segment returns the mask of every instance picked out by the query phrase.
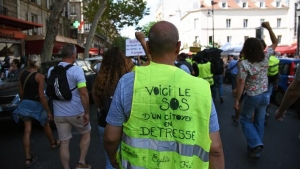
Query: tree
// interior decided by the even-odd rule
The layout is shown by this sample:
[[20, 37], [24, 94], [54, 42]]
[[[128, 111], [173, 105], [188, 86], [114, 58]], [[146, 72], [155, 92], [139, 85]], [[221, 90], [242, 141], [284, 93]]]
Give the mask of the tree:
[[115, 47], [117, 47], [125, 54], [126, 47], [125, 49], [126, 41], [126, 39], [130, 39], [127, 37], [120, 36], [115, 38], [114, 39], [112, 43], [112, 46]]
[[158, 22], [152, 21], [146, 24], [141, 27], [137, 27], [136, 30], [139, 31], [143, 32], [145, 35], [145, 37], [148, 37], [149, 35], [149, 31], [152, 26], [156, 23]]
[[46, 22], [46, 36], [44, 41], [44, 45], [41, 52], [41, 56], [42, 61], [47, 61], [51, 60], [54, 43], [56, 37], [58, 33], [58, 30], [59, 20], [63, 11], [63, 9], [66, 4], [68, 0], [62, 0], [58, 1], [55, 1], [50, 8], [51, 12], [50, 11], [50, 15]]
[[[139, 21], [143, 18], [144, 15], [149, 15], [149, 10], [146, 6], [146, 2], [143, 0], [102, 0], [99, 4], [99, 0], [92, 0], [84, 9], [83, 13], [86, 18], [86, 21], [90, 22], [93, 21], [85, 47], [87, 49], [89, 49], [94, 34], [97, 29], [97, 32], [104, 34], [106, 37], [106, 42], [108, 37], [112, 39], [118, 36], [118, 31], [125, 26], [130, 26], [137, 25]], [[108, 10], [103, 11], [103, 15], [99, 17], [99, 19], [95, 15], [96, 11], [100, 12], [99, 11], [105, 1]], [[88, 50], [85, 50], [84, 57], [88, 57]], [[101, 22], [98, 22], [99, 20], [101, 17]], [[92, 31], [92, 28], [95, 29], [95, 31]]]

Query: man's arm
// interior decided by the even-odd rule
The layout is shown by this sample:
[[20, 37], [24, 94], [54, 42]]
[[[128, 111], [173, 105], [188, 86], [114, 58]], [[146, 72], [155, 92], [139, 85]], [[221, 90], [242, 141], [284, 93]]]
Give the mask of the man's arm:
[[278, 40], [275, 35], [269, 23], [270, 22], [264, 22], [260, 25], [263, 27], [267, 29], [269, 33], [272, 43], [271, 47], [274, 51], [275, 49], [276, 48], [278, 44]]
[[[80, 96], [81, 102], [84, 109], [84, 117], [83, 115], [84, 121], [83, 120], [84, 124], [85, 125], [87, 125], [88, 124], [90, 120], [88, 119], [90, 119], [89, 116], [89, 95], [87, 89], [85, 85], [83, 86], [77, 85]], [[82, 81], [81, 83], [83, 83]]]
[[116, 158], [118, 147], [119, 146], [122, 135], [123, 127], [121, 126], [113, 126], [108, 123], [107, 124], [105, 128], [104, 135], [104, 147], [106, 151], [111, 163], [114, 168], [119, 168], [119, 166]]
[[[275, 115], [275, 117], [277, 120], [281, 118], [284, 114], [287, 109], [300, 97], [300, 90], [299, 85], [300, 87], [300, 81], [296, 79], [295, 78], [289, 87], [288, 87], [287, 91], [286, 91], [280, 106], [277, 111]], [[296, 71], [300, 73], [300, 69]]]
[[210, 138], [212, 141], [211, 148], [210, 146], [209, 159], [209, 169], [223, 169], [225, 168], [225, 164], [223, 151], [222, 142], [221, 140], [219, 131], [214, 132], [210, 133]]
[[143, 48], [143, 50], [144, 50], [148, 60], [147, 62], [152, 60], [151, 56], [148, 51], [147, 48], [146, 43], [145, 36], [143, 32], [136, 32], [135, 35], [136, 39], [140, 42]]

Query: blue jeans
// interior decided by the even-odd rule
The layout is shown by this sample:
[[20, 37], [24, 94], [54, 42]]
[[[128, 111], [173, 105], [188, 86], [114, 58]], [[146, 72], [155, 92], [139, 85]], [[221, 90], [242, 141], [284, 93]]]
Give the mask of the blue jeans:
[[268, 91], [267, 89], [268, 97], [269, 97], [268, 100], [268, 104], [270, 104], [270, 101], [273, 90], [273, 85], [274, 87], [273, 83], [268, 83]]
[[236, 82], [236, 77], [237, 75], [235, 74], [231, 74], [231, 79], [232, 89], [233, 91], [236, 87], [237, 81]]
[[223, 76], [222, 74], [220, 75], [214, 75], [214, 84], [212, 88], [212, 95], [213, 99], [216, 99], [216, 92], [218, 91], [216, 91], [218, 87], [219, 93], [219, 97], [223, 97], [223, 86], [222, 88], [223, 82]]
[[[114, 169], [111, 164], [107, 154], [104, 148], [105, 161], [106, 165], [106, 169]], [[106, 129], [100, 126], [98, 126], [99, 136], [100, 134], [100, 140], [103, 146], [104, 133], [104, 129]]]
[[[269, 93], [265, 92], [264, 93], [254, 96], [249, 96], [245, 95], [244, 97], [243, 104], [241, 111], [240, 120], [243, 132], [246, 138], [248, 146], [251, 149], [257, 146], [263, 145], [264, 125], [265, 118], [266, 108], [268, 104], [268, 94]], [[252, 123], [252, 114], [255, 113], [254, 117], [254, 121]]]

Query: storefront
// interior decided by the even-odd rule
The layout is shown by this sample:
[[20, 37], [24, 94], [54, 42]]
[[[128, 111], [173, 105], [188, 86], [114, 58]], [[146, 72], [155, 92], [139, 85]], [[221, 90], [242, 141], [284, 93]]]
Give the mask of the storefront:
[[26, 34], [22, 31], [33, 29], [38, 27], [42, 27], [43, 25], [23, 20], [8, 16], [2, 15], [0, 13], [0, 61], [4, 61], [3, 60], [5, 56], [9, 56], [12, 61], [12, 58], [19, 58], [20, 56], [25, 54], [25, 50], [24, 41], [26, 37]]
[[[42, 49], [44, 45], [44, 43], [45, 37], [42, 35], [36, 35], [34, 36], [26, 37], [25, 42], [26, 55], [35, 54], [41, 54]], [[77, 53], [80, 55], [84, 53], [84, 48], [78, 45], [76, 40], [71, 39], [66, 37], [58, 36], [57, 35], [53, 44], [53, 49], [52, 51], [53, 57], [59, 57], [59, 55], [64, 44], [69, 43], [71, 43], [75, 45], [77, 49]]]

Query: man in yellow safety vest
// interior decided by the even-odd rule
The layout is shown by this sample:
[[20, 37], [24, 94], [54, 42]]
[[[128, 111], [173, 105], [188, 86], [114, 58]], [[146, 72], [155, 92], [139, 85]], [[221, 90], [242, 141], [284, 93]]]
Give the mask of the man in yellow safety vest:
[[116, 89], [109, 112], [106, 119], [107, 123], [104, 135], [104, 146], [112, 165], [116, 168], [133, 169], [131, 168], [146, 169], [150, 168], [165, 169], [189, 168], [200, 169], [216, 168], [221, 169], [225, 168], [223, 151], [216, 111], [212, 100], [209, 83], [203, 79], [191, 76], [173, 65], [179, 52], [181, 44], [177, 28], [171, 23], [165, 21], [161, 21], [152, 26], [149, 32], [149, 40], [147, 43], [147, 49], [153, 61], [147, 66], [143, 66], [135, 67], [134, 71], [124, 75], [120, 80]]

